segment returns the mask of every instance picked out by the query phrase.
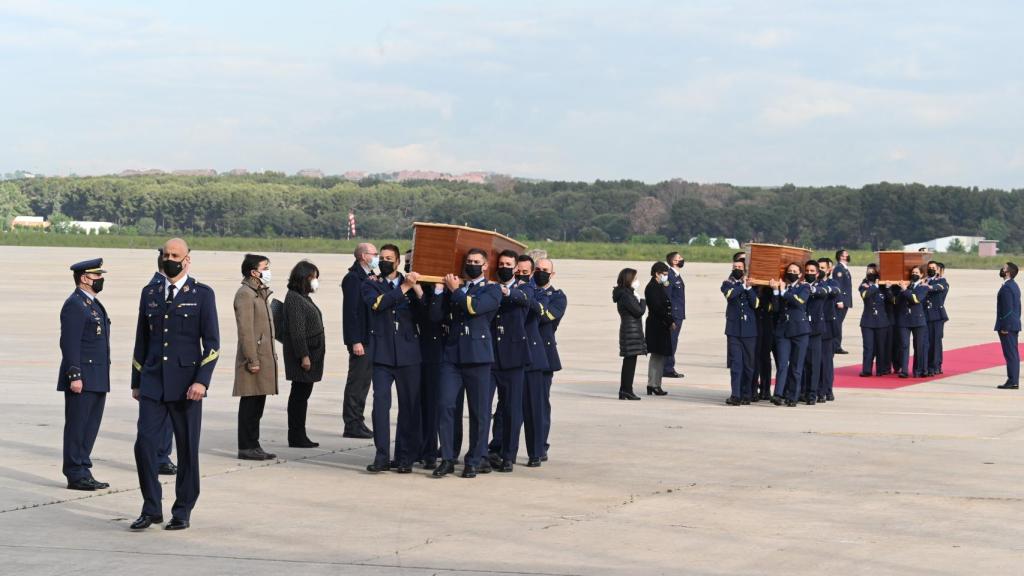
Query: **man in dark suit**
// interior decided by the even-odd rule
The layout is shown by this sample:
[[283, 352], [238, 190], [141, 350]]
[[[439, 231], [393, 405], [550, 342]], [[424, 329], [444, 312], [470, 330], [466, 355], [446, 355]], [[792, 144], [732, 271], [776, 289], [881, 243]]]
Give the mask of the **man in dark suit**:
[[[170, 420], [166, 420], [163, 427], [162, 438], [158, 452], [159, 475], [177, 475], [177, 467], [173, 462], [170, 457], [173, 450], [173, 431]], [[163, 285], [165, 281], [165, 277], [161, 270], [163, 258], [163, 248], [158, 248], [157, 269], [150, 281], [148, 285]]]
[[664, 377], [673, 378], [681, 378], [685, 376], [675, 369], [675, 356], [677, 349], [679, 336], [685, 315], [685, 283], [682, 277], [682, 270], [686, 262], [679, 252], [672, 252], [666, 255], [666, 262], [669, 266], [669, 284], [668, 288], [675, 328], [671, 332], [671, 355], [667, 357], [663, 369]]
[[548, 368], [542, 373], [544, 383], [540, 405], [529, 396], [525, 397], [524, 414], [525, 439], [533, 451], [529, 455], [527, 467], [537, 467], [548, 458], [550, 428], [552, 423], [550, 396], [554, 372], [560, 371], [562, 367], [557, 347], [556, 332], [567, 308], [567, 298], [564, 292], [554, 287], [553, 280], [555, 273], [553, 261], [547, 258], [540, 258], [536, 262], [533, 280], [535, 285], [534, 298], [541, 307], [538, 329], [547, 354]]
[[1002, 385], [997, 387], [1001, 389], [1019, 389], [1020, 360], [1018, 342], [1021, 325], [1021, 292], [1015, 281], [1018, 272], [1018, 266], [1014, 263], [1008, 262], [1000, 269], [1000, 277], [1004, 279], [997, 295], [997, 305], [995, 329], [998, 332], [1004, 358], [1007, 365], [1007, 381]]
[[454, 427], [461, 426], [461, 420], [456, 421], [458, 398], [464, 391], [469, 409], [470, 428], [469, 441], [462, 474], [463, 478], [476, 478], [481, 458], [485, 457], [490, 416], [489, 389], [494, 354], [491, 339], [490, 324], [500, 305], [501, 292], [497, 285], [488, 283], [486, 277], [488, 257], [484, 249], [472, 248], [467, 253], [464, 265], [465, 284], [457, 275], [449, 274], [444, 277], [445, 292], [442, 297], [442, 308], [449, 319], [449, 331], [445, 346], [441, 372], [441, 385], [439, 393], [439, 435], [443, 461], [432, 473], [434, 477], [442, 477], [455, 471]]
[[418, 282], [419, 275], [414, 272], [404, 276], [399, 273], [399, 248], [388, 243], [381, 248], [379, 264], [380, 279], [363, 282], [362, 294], [371, 314], [370, 338], [372, 343], [374, 396], [372, 414], [376, 452], [374, 462], [366, 467], [368, 472], [381, 472], [390, 469], [390, 429], [391, 385], [395, 384], [399, 404], [395, 448], [396, 472], [409, 474], [421, 448], [420, 429], [421, 355], [416, 315], [422, 304], [423, 291]]
[[745, 263], [741, 260], [734, 260], [730, 277], [723, 282], [720, 289], [727, 302], [725, 334], [727, 338], [727, 346], [731, 357], [730, 368], [731, 394], [725, 402], [729, 405], [750, 405], [753, 394], [752, 387], [757, 330], [756, 311], [759, 303], [758, 289], [750, 285], [749, 278], [745, 279]]
[[130, 527], [137, 531], [163, 521], [157, 454], [162, 440], [165, 421], [170, 420], [174, 433], [179, 461], [176, 485], [176, 497], [172, 510], [172, 519], [164, 528], [170, 530], [187, 529], [190, 524], [190, 515], [198, 498], [200, 489], [199, 446], [203, 399], [206, 395], [219, 354], [219, 330], [214, 292], [210, 287], [195, 281], [188, 273], [191, 261], [189, 250], [184, 240], [175, 238], [164, 244], [162, 267], [166, 279], [163, 285], [146, 285], [141, 294], [131, 381], [132, 395], [139, 403], [139, 412], [135, 456], [144, 503], [141, 515]]
[[343, 398], [343, 415], [344, 427], [343, 436], [349, 438], [367, 439], [373, 437], [373, 433], [365, 424], [364, 415], [366, 400], [371, 385], [373, 365], [370, 337], [370, 314], [362, 298], [361, 289], [364, 281], [373, 274], [379, 263], [378, 252], [375, 246], [369, 243], [359, 243], [354, 252], [355, 261], [346, 274], [341, 284], [343, 295], [342, 327], [343, 331], [343, 340], [349, 355], [347, 378]]
[[928, 325], [928, 339], [929, 349], [927, 353], [927, 377], [942, 373], [944, 325], [948, 320], [948, 315], [945, 308], [945, 302], [949, 287], [948, 283], [944, 276], [945, 267], [942, 263], [933, 261], [928, 263], [926, 283], [928, 287], [928, 293], [926, 303], [926, 314]]
[[852, 287], [852, 276], [849, 268], [850, 260], [848, 250], [840, 249], [835, 252], [836, 264], [832, 274], [832, 278], [838, 286], [841, 292], [836, 304], [837, 310], [833, 342], [833, 347], [836, 354], [849, 354], [842, 346], [843, 330], [843, 323], [847, 314], [853, 308]]
[[64, 301], [60, 316], [61, 330], [60, 335], [61, 363], [58, 377], [57, 390], [64, 393], [65, 421], [63, 436], [63, 473], [67, 480], [67, 489], [88, 491], [109, 488], [109, 484], [97, 481], [91, 474], [92, 461], [90, 457], [101, 423], [107, 394], [110, 388], [110, 321], [105, 309], [96, 296], [104, 285], [102, 258], [78, 262], [70, 267], [76, 287], [74, 292]]
[[874, 374], [880, 376], [890, 371], [889, 346], [890, 321], [888, 307], [890, 292], [888, 288], [878, 284], [879, 276], [876, 264], [868, 264], [866, 276], [859, 286], [859, 292], [864, 304], [860, 323], [863, 345], [862, 365], [859, 377], [870, 377]]

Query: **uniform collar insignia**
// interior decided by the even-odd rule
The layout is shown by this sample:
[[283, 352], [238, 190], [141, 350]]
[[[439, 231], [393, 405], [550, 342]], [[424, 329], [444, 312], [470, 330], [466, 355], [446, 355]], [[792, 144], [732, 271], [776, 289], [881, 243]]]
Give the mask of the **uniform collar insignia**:
[[187, 284], [182, 288], [182, 292], [186, 293], [190, 291], [190, 286], [191, 285]]

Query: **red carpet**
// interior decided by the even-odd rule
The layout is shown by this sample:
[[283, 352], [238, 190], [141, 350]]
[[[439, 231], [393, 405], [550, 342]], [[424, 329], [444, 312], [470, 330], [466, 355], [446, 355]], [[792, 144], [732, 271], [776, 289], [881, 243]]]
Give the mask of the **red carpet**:
[[[861, 364], [835, 368], [834, 388], [857, 388], [894, 389], [950, 377], [1005, 365], [999, 341], [991, 343], [982, 344], [956, 349], [944, 351], [943, 364], [944, 374], [928, 378], [913, 378], [901, 379], [895, 374], [879, 377], [860, 377]], [[835, 356], [837, 361], [843, 356]], [[1001, 376], [998, 383], [1002, 383], [1003, 378]], [[909, 363], [912, 368], [913, 357]], [[1021, 349], [1024, 355], [1024, 344]]]

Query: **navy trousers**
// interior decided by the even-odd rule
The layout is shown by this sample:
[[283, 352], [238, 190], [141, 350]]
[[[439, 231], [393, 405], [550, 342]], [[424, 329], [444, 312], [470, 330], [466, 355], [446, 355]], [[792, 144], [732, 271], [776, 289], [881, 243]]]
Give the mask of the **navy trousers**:
[[875, 328], [861, 327], [863, 346], [862, 364], [861, 373], [872, 374], [874, 365], [875, 374], [882, 374], [889, 370], [887, 354], [887, 338], [890, 328]]
[[849, 309], [845, 307], [844, 308], [836, 310], [836, 319], [834, 322], [834, 337], [832, 341], [834, 350], [837, 351], [842, 348], [843, 329], [843, 325]]
[[[435, 460], [439, 458], [438, 435], [438, 398], [440, 375], [440, 365], [436, 363], [422, 363], [420, 373], [420, 431], [422, 440], [421, 447], [418, 457], [419, 460]], [[461, 433], [461, 419], [458, 427]]]
[[521, 367], [505, 370], [492, 370], [492, 379], [498, 395], [498, 403], [494, 418], [492, 429], [492, 441], [488, 448], [490, 452], [496, 453], [504, 460], [514, 462], [518, 453], [520, 433], [523, 425], [523, 406], [525, 379], [525, 370]]
[[900, 328], [900, 367], [901, 373], [907, 373], [910, 366], [910, 362], [909, 358], [911, 346], [911, 338], [912, 336], [914, 353], [913, 366], [913, 376], [923, 376], [926, 370], [927, 362], [926, 358], [928, 347], [927, 339], [928, 335], [927, 326], [921, 326], [910, 328]]
[[77, 394], [66, 390], [64, 394], [65, 406], [65, 421], [63, 435], [63, 463], [62, 470], [69, 483], [92, 477], [91, 470], [92, 465], [91, 454], [100, 427], [105, 405], [106, 393], [84, 391]]
[[1010, 332], [1006, 334], [999, 333], [999, 337], [1003, 355], [1007, 365], [1007, 383], [1014, 385], [1019, 385], [1020, 360], [1018, 344], [1019, 332]]
[[671, 354], [666, 357], [663, 369], [663, 374], [668, 375], [676, 372], [675, 367], [675, 356], [677, 351], [679, 335], [680, 335], [683, 320], [679, 319], [675, 319], [674, 321], [676, 328], [671, 333]]
[[550, 432], [552, 421], [552, 409], [550, 399], [554, 372], [546, 371], [543, 372], [544, 378], [544, 395], [543, 399], [544, 411], [544, 418], [542, 426], [544, 451], [542, 457], [546, 457], [550, 446]]
[[805, 358], [804, 373], [802, 379], [802, 395], [809, 398], [816, 398], [820, 387], [822, 359], [822, 349], [823, 341], [821, 335], [811, 335], [808, 340], [807, 352]]
[[944, 321], [928, 322], [928, 359], [927, 372], [937, 373], [942, 370], [943, 353]]
[[759, 396], [766, 395], [770, 395], [771, 391], [772, 357], [774, 345], [774, 337], [770, 330], [759, 330], [755, 351], [755, 379], [757, 383], [754, 393]]
[[170, 457], [173, 449], [174, 440], [173, 439], [173, 429], [169, 420], [168, 420], [162, 428], [161, 433], [161, 443], [158, 452], [158, 464], [173, 464]]
[[834, 376], [834, 346], [831, 338], [822, 338], [822, 347], [821, 378], [817, 394], [819, 398], [833, 393]]
[[902, 353], [901, 342], [901, 329], [894, 325], [890, 327], [889, 338], [889, 344], [891, 367], [891, 372], [899, 372], [902, 368], [902, 364], [901, 357]]
[[523, 407], [524, 419], [524, 433], [527, 451], [529, 458], [539, 458], [545, 454], [545, 441], [543, 433], [544, 407], [545, 373], [541, 371], [526, 371], [525, 379]]
[[140, 486], [144, 500], [142, 513], [153, 516], [162, 516], [162, 490], [158, 474], [159, 467], [158, 452], [164, 438], [163, 429], [168, 419], [173, 430], [178, 458], [178, 469], [175, 488], [176, 497], [172, 509], [173, 517], [185, 520], [189, 519], [200, 492], [199, 447], [202, 412], [202, 401], [183, 400], [174, 402], [166, 402], [140, 397], [136, 440], [134, 449]]
[[796, 402], [799, 397], [801, 381], [803, 374], [804, 361], [809, 341], [809, 335], [805, 334], [791, 338], [783, 336], [776, 337], [776, 385], [774, 395]]
[[390, 461], [390, 413], [392, 401], [391, 387], [395, 384], [398, 400], [398, 413], [396, 429], [395, 458], [399, 466], [410, 466], [417, 456], [421, 445], [420, 434], [420, 364], [398, 367], [374, 364], [372, 376], [373, 398], [372, 415], [374, 442], [376, 449], [374, 464], [385, 465]]
[[730, 374], [731, 396], [740, 399], [752, 399], [752, 383], [754, 371], [754, 354], [756, 343], [756, 337], [749, 337], [727, 336], [727, 344], [730, 358]]
[[491, 363], [457, 365], [445, 361], [441, 366], [441, 384], [439, 394], [439, 432], [442, 456], [446, 460], [455, 460], [457, 456], [455, 449], [455, 426], [461, 427], [461, 418], [456, 419], [459, 394], [465, 393], [469, 414], [469, 443], [465, 457], [465, 465], [478, 466], [481, 458], [485, 456], [490, 417], [489, 395]]

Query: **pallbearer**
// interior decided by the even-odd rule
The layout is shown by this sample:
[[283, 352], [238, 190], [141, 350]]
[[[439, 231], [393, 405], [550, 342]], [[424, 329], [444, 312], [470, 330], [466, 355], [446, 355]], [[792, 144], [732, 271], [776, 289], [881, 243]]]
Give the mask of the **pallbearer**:
[[822, 331], [822, 349], [821, 376], [816, 401], [820, 403], [834, 400], [833, 388], [834, 378], [834, 352], [833, 341], [836, 335], [837, 307], [840, 296], [840, 289], [837, 282], [831, 276], [833, 261], [829, 258], [823, 257], [818, 259], [819, 275], [819, 281], [828, 291], [823, 308], [824, 324]]
[[863, 343], [862, 367], [859, 376], [870, 377], [874, 374], [881, 376], [889, 372], [891, 366], [889, 356], [889, 336], [890, 328], [888, 306], [889, 289], [878, 284], [879, 277], [876, 264], [869, 264], [865, 278], [860, 284], [858, 290], [864, 304], [860, 325]]
[[56, 390], [64, 393], [65, 419], [63, 438], [63, 473], [67, 480], [67, 489], [89, 491], [108, 488], [109, 484], [95, 480], [91, 472], [91, 454], [102, 419], [106, 396], [109, 391], [110, 351], [110, 321], [105, 309], [97, 297], [104, 284], [102, 258], [78, 262], [70, 267], [76, 288], [63, 304], [60, 316], [61, 329], [60, 337], [61, 362]]
[[928, 293], [926, 303], [926, 314], [928, 325], [928, 350], [927, 357], [928, 361], [926, 375], [930, 376], [942, 373], [944, 325], [948, 320], [948, 315], [945, 308], [945, 302], [949, 287], [948, 283], [944, 276], [944, 264], [933, 261], [927, 264], [927, 277]]
[[924, 377], [927, 364], [926, 358], [927, 350], [927, 324], [924, 311], [924, 304], [928, 291], [927, 285], [921, 282], [922, 278], [920, 266], [914, 266], [911, 271], [909, 284], [905, 282], [893, 285], [897, 295], [895, 299], [896, 309], [897, 325], [900, 329], [900, 378], [908, 378], [910, 349], [912, 335], [914, 352], [913, 373], [914, 377]]
[[810, 322], [810, 330], [802, 383], [800, 399], [809, 405], [816, 404], [821, 377], [822, 357], [822, 344], [826, 328], [824, 308], [827, 302], [829, 291], [828, 285], [820, 281], [818, 263], [812, 259], [804, 264], [804, 280], [809, 291], [809, 300], [807, 304], [807, 315]]
[[782, 280], [772, 279], [769, 284], [773, 290], [773, 305], [779, 309], [778, 321], [775, 328], [776, 339], [777, 367], [776, 388], [771, 400], [774, 405], [781, 405], [784, 401], [787, 407], [797, 406], [810, 331], [810, 324], [806, 309], [810, 294], [809, 286], [801, 281], [801, 266], [793, 261], [787, 267]]
[[750, 404], [753, 393], [751, 387], [754, 369], [754, 352], [756, 344], [757, 330], [756, 312], [758, 305], [757, 288], [751, 287], [749, 279], [745, 279], [745, 263], [741, 259], [733, 262], [730, 277], [723, 282], [720, 289], [727, 302], [725, 331], [730, 359], [731, 394], [725, 403], [733, 406]]
[[535, 299], [544, 309], [539, 318], [539, 330], [548, 360], [548, 369], [543, 372], [544, 387], [540, 407], [532, 397], [529, 397], [530, 405], [524, 407], [524, 416], [525, 436], [528, 446], [532, 445], [534, 451], [529, 454], [528, 467], [536, 467], [546, 460], [549, 446], [548, 440], [551, 424], [551, 414], [550, 393], [554, 372], [562, 370], [555, 336], [559, 324], [566, 310], [567, 304], [566, 294], [551, 284], [555, 273], [553, 261], [547, 258], [542, 258], [536, 262], [536, 267], [533, 278], [536, 286]]
[[752, 401], [765, 400], [770, 400], [771, 396], [772, 362], [775, 341], [774, 330], [776, 319], [776, 310], [773, 305], [773, 296], [772, 289], [767, 286], [758, 287], [758, 298], [756, 314], [757, 330], [755, 353]]

